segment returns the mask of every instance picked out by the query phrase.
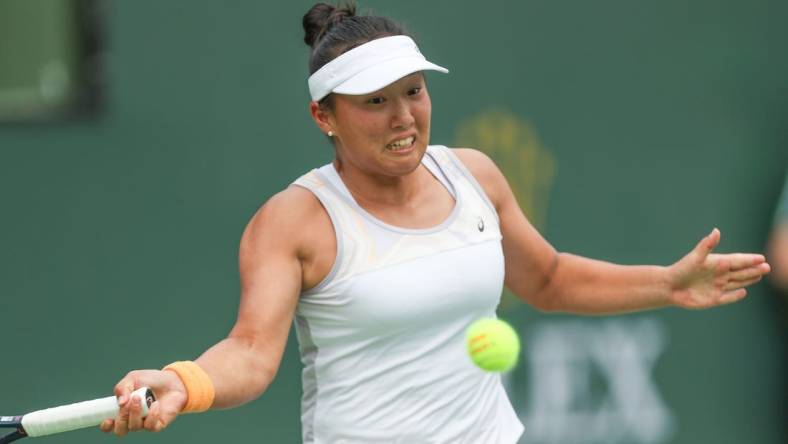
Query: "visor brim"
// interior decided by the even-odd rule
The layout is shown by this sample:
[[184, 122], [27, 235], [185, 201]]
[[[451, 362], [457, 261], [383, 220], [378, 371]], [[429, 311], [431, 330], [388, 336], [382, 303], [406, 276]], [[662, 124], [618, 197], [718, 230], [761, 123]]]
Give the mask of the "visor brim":
[[377, 91], [406, 76], [421, 71], [436, 71], [448, 74], [449, 70], [419, 57], [407, 57], [403, 58], [393, 59], [371, 67], [360, 72], [334, 88], [332, 92], [341, 94], [356, 95], [368, 94]]

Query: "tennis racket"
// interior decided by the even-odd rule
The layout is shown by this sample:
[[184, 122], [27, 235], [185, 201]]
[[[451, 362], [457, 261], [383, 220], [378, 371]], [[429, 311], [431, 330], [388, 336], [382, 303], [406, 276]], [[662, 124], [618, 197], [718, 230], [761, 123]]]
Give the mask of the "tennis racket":
[[[114, 396], [86, 401], [36, 411], [20, 416], [0, 416], [0, 428], [15, 428], [16, 430], [0, 438], [0, 444], [6, 444], [25, 437], [36, 437], [65, 432], [98, 425], [104, 420], [116, 417], [119, 411], [118, 399]], [[147, 415], [149, 407], [155, 400], [153, 393], [150, 389], [144, 387], [134, 391], [131, 396], [138, 396], [143, 399], [142, 408], [143, 416]]]

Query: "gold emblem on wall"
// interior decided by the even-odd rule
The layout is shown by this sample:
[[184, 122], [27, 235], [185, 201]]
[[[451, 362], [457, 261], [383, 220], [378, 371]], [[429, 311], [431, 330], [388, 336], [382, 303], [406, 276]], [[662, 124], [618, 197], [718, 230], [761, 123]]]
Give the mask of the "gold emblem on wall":
[[457, 131], [455, 139], [458, 147], [476, 148], [488, 154], [503, 172], [514, 192], [519, 204], [532, 224], [540, 229], [545, 226], [549, 196], [556, 170], [555, 160], [551, 153], [544, 147], [531, 123], [512, 112], [499, 109], [485, 110], [462, 122]]

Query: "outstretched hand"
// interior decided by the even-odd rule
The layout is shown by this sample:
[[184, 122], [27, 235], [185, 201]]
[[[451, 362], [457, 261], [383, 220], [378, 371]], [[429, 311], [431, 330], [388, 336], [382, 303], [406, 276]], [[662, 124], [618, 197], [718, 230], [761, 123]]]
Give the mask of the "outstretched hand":
[[[119, 413], [115, 419], [108, 419], [101, 423], [100, 427], [103, 432], [112, 432], [119, 436], [124, 436], [130, 431], [136, 431], [144, 429], [154, 432], [158, 432], [168, 426], [178, 415], [187, 401], [186, 389], [180, 379], [174, 372], [155, 370], [136, 370], [131, 372], [116, 384], [114, 391], [119, 403]], [[142, 418], [142, 400], [137, 396], [132, 397], [132, 392], [141, 387], [150, 387], [157, 400], [151, 405], [147, 416]]]
[[692, 251], [670, 267], [670, 281], [672, 301], [680, 307], [697, 309], [732, 303], [742, 299], [747, 295], [746, 287], [757, 282], [771, 270], [763, 255], [738, 253], [730, 254], [713, 254], [713, 250], [720, 242], [720, 231], [715, 228], [710, 234], [702, 239]]

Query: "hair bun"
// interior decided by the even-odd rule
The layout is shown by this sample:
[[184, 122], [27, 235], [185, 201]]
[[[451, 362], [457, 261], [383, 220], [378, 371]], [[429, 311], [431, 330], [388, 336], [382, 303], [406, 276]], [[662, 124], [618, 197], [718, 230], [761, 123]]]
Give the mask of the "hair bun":
[[354, 4], [345, 4], [340, 6], [336, 6], [321, 2], [316, 4], [303, 16], [302, 23], [305, 32], [304, 39], [305, 43], [314, 49], [314, 48], [323, 36], [334, 26], [346, 18], [355, 16], [356, 8]]

